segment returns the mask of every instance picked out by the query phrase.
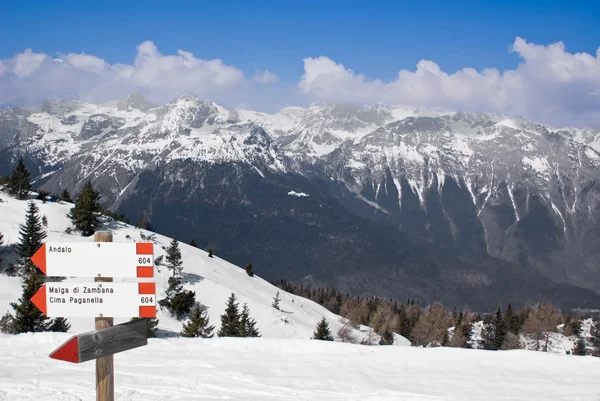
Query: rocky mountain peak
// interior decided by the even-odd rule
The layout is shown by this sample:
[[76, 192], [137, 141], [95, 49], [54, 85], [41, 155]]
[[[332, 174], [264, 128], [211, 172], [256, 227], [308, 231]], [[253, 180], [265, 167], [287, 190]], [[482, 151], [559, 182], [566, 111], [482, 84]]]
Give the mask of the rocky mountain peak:
[[133, 93], [128, 95], [117, 103], [117, 110], [127, 110], [136, 109], [145, 112], [157, 106], [141, 94], [137, 93]]

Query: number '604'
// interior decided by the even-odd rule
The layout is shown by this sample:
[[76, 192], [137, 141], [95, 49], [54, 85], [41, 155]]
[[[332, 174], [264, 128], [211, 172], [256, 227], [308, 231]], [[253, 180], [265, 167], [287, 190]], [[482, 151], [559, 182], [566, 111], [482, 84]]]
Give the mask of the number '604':
[[141, 303], [144, 304], [153, 303], [153, 297], [141, 297]]
[[143, 265], [152, 264], [152, 259], [149, 257], [139, 257], [138, 260], [138, 264]]

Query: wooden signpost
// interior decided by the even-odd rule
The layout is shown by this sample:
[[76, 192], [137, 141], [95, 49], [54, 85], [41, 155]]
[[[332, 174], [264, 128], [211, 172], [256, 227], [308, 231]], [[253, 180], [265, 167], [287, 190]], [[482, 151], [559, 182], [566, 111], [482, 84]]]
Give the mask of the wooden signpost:
[[75, 363], [80, 363], [112, 355], [121, 352], [147, 345], [147, 332], [146, 323], [143, 318], [103, 329], [80, 334], [71, 338], [50, 354], [50, 358]]
[[44, 284], [30, 300], [48, 317], [94, 317], [96, 330], [74, 336], [50, 354], [50, 358], [77, 363], [96, 360], [96, 401], [114, 401], [114, 354], [142, 346], [147, 345], [147, 334], [146, 323], [144, 319], [113, 326], [113, 317], [135, 317], [148, 318], [156, 316], [156, 290], [154, 282], [125, 283], [113, 283], [113, 277], [136, 278], [154, 278], [153, 243], [112, 243], [112, 233], [105, 231], [95, 233], [94, 243], [77, 243], [47, 242], [31, 257], [31, 261], [47, 276], [68, 277], [94, 277], [94, 282], [82, 283], [49, 282]]

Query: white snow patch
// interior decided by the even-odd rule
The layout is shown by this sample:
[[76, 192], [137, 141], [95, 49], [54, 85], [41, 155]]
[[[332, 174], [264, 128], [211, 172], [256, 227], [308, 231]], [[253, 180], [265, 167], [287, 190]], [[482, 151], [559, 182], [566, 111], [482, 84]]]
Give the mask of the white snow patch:
[[555, 202], [551, 202], [552, 207], [555, 213], [559, 216], [563, 223], [563, 229], [566, 234], [566, 222], [563, 216], [563, 215], [558, 208], [554, 203]]
[[402, 189], [401, 185], [399, 181], [395, 176], [393, 179], [393, 181], [395, 186], [396, 186], [398, 194], [398, 197], [399, 209], [402, 210]]
[[522, 160], [523, 163], [530, 166], [535, 172], [542, 176], [547, 176], [550, 170], [550, 166], [548, 162], [547, 157], [538, 157], [540, 156], [529, 157], [525, 156]]
[[303, 192], [290, 191], [289, 190], [288, 195], [299, 197], [309, 197], [309, 194], [307, 194]]
[[514, 212], [514, 213], [517, 223], [520, 219], [517, 208], [514, 198], [513, 190], [512, 186], [507, 187], [507, 189], [512, 205]]

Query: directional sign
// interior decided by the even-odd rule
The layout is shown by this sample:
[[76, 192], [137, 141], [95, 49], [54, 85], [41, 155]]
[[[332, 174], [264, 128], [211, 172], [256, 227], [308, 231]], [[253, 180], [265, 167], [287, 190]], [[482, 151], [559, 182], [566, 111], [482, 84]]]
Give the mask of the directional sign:
[[41, 246], [31, 258], [32, 262], [47, 276], [62, 277], [112, 277], [135, 278], [150, 278], [154, 277], [153, 243], [76, 242], [78, 243], [48, 242]]
[[43, 285], [31, 299], [32, 303], [48, 317], [156, 317], [156, 291], [154, 282], [132, 283], [97, 282], [89, 283], [56, 283], [50, 282]]
[[145, 319], [140, 319], [115, 326], [80, 334], [71, 338], [50, 354], [50, 358], [75, 363], [80, 363], [147, 345], [147, 331]]

